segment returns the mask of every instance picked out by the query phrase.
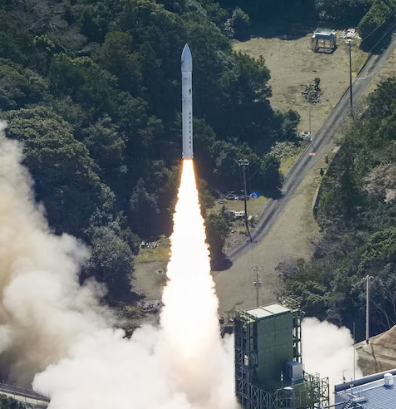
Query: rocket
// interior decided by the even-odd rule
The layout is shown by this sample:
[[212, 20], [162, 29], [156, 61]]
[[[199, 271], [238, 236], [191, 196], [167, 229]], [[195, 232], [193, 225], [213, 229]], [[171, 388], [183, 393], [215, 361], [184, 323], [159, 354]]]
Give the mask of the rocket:
[[183, 159], [193, 159], [193, 128], [192, 105], [192, 56], [188, 45], [186, 44], [183, 50], [181, 57], [182, 88], [182, 147], [183, 145], [182, 156]]

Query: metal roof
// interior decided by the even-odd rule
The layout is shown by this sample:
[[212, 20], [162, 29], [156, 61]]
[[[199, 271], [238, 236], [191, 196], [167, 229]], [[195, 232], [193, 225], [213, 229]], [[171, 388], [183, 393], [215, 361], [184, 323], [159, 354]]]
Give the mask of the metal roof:
[[321, 38], [325, 39], [327, 38], [331, 38], [335, 36], [335, 34], [332, 30], [326, 29], [322, 29], [318, 28], [313, 34], [313, 37], [316, 38]]
[[272, 304], [267, 306], [261, 307], [273, 314], [277, 314], [290, 311], [291, 310], [279, 304]]
[[262, 318], [274, 315], [282, 314], [291, 310], [279, 304], [272, 304], [267, 306], [262, 306], [258, 308], [246, 311], [246, 313], [256, 318]]
[[[368, 382], [358, 386], [351, 386], [347, 389], [336, 392], [335, 402], [338, 403], [345, 402], [345, 404], [340, 404], [335, 407], [338, 409], [342, 409], [346, 408], [355, 409], [395, 409], [396, 405], [396, 376], [393, 374], [394, 385], [390, 386], [385, 386], [383, 376], [382, 378], [372, 382]], [[342, 385], [337, 385], [336, 389]]]
[[253, 316], [257, 318], [263, 318], [268, 316], [273, 315], [273, 314], [260, 307], [255, 309], [247, 311], [246, 310], [247, 314], [248, 314]]

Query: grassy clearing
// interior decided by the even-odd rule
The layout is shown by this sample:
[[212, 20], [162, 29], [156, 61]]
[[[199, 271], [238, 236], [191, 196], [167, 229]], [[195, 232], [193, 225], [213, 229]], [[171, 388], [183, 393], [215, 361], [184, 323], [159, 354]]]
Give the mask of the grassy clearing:
[[[269, 84], [272, 88], [271, 106], [283, 112], [291, 109], [298, 111], [301, 117], [299, 131], [306, 131], [309, 127], [309, 108], [311, 108], [311, 127], [313, 135], [317, 132], [349, 85], [349, 50], [344, 40], [338, 39], [338, 47], [333, 54], [314, 53], [310, 47], [311, 33], [303, 37], [294, 40], [275, 38], [254, 38], [245, 42], [234, 42], [233, 46], [236, 51], [242, 51], [253, 57], [258, 58], [261, 54], [264, 58], [267, 66], [271, 72], [271, 79]], [[302, 88], [313, 81], [316, 76], [321, 79], [320, 86], [323, 93], [319, 104], [310, 107], [301, 94]], [[359, 43], [355, 43], [352, 47], [352, 70], [356, 73], [369, 55], [358, 48]]]
[[[263, 211], [266, 205], [271, 199], [263, 196], [258, 197], [260, 198], [251, 199], [247, 201], [248, 214], [254, 216], [259, 216]], [[244, 200], [226, 200], [226, 203], [222, 204], [217, 201], [215, 205], [211, 211], [216, 212], [222, 211], [221, 210], [224, 205], [226, 210], [244, 211]]]
[[159, 247], [153, 248], [148, 248], [140, 249], [138, 256], [136, 258], [136, 263], [148, 263], [154, 261], [159, 261], [157, 262], [166, 261], [169, 259], [170, 243], [169, 238], [165, 237], [161, 237], [157, 242]]
[[[319, 170], [326, 167], [323, 155], [309, 172], [301, 185], [297, 190], [268, 235], [249, 252], [236, 261], [230, 270], [215, 273], [216, 290], [220, 303], [220, 314], [226, 316], [237, 308], [250, 308], [255, 306], [256, 291], [252, 284], [256, 278], [253, 268], [260, 267], [260, 278], [264, 284], [260, 290], [260, 303], [275, 302], [280, 285], [276, 268], [279, 262], [291, 257], [308, 258], [311, 252], [306, 239], [319, 232], [312, 213], [312, 205], [315, 192], [321, 181]], [[263, 55], [272, 74], [271, 84], [273, 92], [271, 103], [274, 108], [283, 111], [295, 108], [301, 115], [300, 131], [308, 131], [308, 116], [309, 104], [302, 98], [301, 87], [308, 84], [316, 77], [320, 77], [323, 94], [320, 104], [311, 107], [312, 131], [314, 135], [328, 116], [349, 84], [349, 59], [347, 46], [340, 39], [338, 49], [331, 55], [313, 53], [309, 47], [310, 35], [296, 40], [282, 40], [275, 38], [258, 38], [242, 43], [234, 42], [234, 49], [243, 51], [255, 57]], [[144, 249], [138, 257], [133, 283], [136, 292], [146, 295], [148, 299], [158, 299], [161, 295], [164, 277], [157, 274], [158, 269], [165, 269], [170, 248], [164, 246], [156, 249]], [[262, 197], [248, 201], [248, 214], [260, 214], [270, 199]], [[281, 169], [284, 176], [288, 173], [299, 153], [299, 151], [281, 158]], [[396, 74], [396, 49], [380, 77], [384, 78]], [[353, 47], [353, 69], [355, 73], [368, 55]], [[243, 201], [228, 201], [225, 205], [226, 209], [239, 211], [243, 210]], [[245, 226], [241, 224], [236, 226], [234, 236], [243, 236]], [[336, 147], [334, 141], [325, 152], [331, 157]], [[219, 211], [223, 205], [216, 202], [215, 210]], [[376, 86], [373, 82], [372, 89]]]

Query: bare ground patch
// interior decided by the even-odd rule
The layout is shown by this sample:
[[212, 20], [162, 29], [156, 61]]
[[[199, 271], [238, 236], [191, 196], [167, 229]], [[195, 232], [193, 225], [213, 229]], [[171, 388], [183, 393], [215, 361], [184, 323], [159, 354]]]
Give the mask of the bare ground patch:
[[[140, 263], [136, 263], [135, 268], [133, 275], [132, 283], [133, 291], [138, 294], [144, 296], [149, 300], [157, 300], [161, 299], [162, 291], [163, 286], [166, 284], [166, 274], [167, 261], [151, 261], [153, 262]], [[158, 270], [162, 270], [163, 274], [159, 274]]]
[[[264, 58], [267, 66], [271, 72], [271, 79], [269, 84], [272, 88], [271, 106], [283, 112], [291, 109], [298, 111], [301, 116], [300, 131], [308, 131], [309, 123], [309, 107], [311, 106], [311, 125], [313, 135], [317, 132], [349, 85], [349, 56], [348, 47], [343, 40], [337, 38], [338, 48], [331, 54], [314, 53], [310, 47], [310, 40], [311, 34], [299, 39], [293, 40], [284, 40], [277, 38], [255, 38], [245, 42], [234, 42], [233, 46], [236, 51], [241, 51], [257, 59], [261, 54]], [[301, 93], [302, 88], [312, 82], [316, 76], [321, 79], [320, 86], [323, 92], [320, 103], [316, 105], [311, 105], [305, 101]], [[352, 67], [355, 75], [368, 55], [359, 49], [356, 43], [352, 49]]]

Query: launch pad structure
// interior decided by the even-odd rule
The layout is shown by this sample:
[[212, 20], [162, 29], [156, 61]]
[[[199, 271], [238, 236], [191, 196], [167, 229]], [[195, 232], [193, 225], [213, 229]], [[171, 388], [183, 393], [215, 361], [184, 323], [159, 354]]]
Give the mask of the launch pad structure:
[[318, 374], [309, 374], [303, 370], [302, 361], [301, 330], [301, 322], [304, 314], [299, 308], [291, 308], [278, 304], [272, 304], [251, 310], [236, 312], [234, 320], [235, 348], [235, 388], [237, 399], [244, 409], [314, 409], [329, 405], [329, 387], [328, 378], [321, 379]]

